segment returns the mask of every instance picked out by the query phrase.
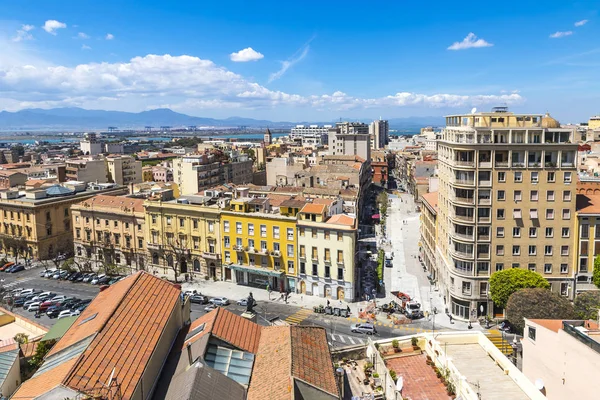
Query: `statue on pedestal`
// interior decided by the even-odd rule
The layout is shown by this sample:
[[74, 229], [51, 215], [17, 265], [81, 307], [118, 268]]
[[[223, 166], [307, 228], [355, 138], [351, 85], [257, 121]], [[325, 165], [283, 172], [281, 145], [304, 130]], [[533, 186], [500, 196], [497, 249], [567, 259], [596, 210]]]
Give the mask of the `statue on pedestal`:
[[253, 296], [252, 292], [250, 292], [248, 297], [246, 307], [247, 307], [246, 312], [253, 313], [254, 313], [253, 309], [256, 304], [256, 302]]

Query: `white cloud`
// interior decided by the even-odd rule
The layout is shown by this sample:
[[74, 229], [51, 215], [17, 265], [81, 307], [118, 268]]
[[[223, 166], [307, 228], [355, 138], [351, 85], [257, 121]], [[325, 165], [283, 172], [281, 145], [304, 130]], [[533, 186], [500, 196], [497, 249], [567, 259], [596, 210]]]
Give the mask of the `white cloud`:
[[64, 23], [56, 20], [47, 20], [42, 28], [47, 32], [53, 35], [57, 35], [56, 30], [59, 29], [63, 29], [67, 27], [68, 26]]
[[87, 35], [87, 34], [83, 32], [79, 32], [77, 36], [78, 38], [83, 39], [89, 39], [89, 35]]
[[574, 23], [575, 28], [576, 27], [580, 27], [584, 25], [588, 22], [590, 22], [586, 19], [582, 20], [581, 20]]
[[572, 35], [574, 33], [571, 31], [558, 31], [548, 36], [551, 38], [560, 38]]
[[114, 39], [114, 35], [110, 33], [107, 33], [105, 37], [106, 40], [112, 40]]
[[83, 44], [81, 47], [82, 50], [91, 50], [91, 47], [87, 45]]
[[366, 98], [355, 97], [340, 91], [331, 94], [301, 95], [271, 90], [213, 63], [194, 56], [148, 55], [133, 58], [128, 62], [108, 62], [81, 64], [73, 67], [49, 65], [30, 59], [24, 62], [7, 64], [0, 63], [0, 106], [13, 110], [31, 107], [42, 107], [79, 106], [89, 108], [104, 108], [133, 111], [138, 111], [159, 105], [167, 105], [172, 108], [191, 113], [201, 109], [218, 110], [224, 108], [235, 108], [251, 110], [276, 108], [281, 106], [304, 107], [308, 109], [341, 111], [355, 109], [397, 108], [411, 106], [430, 108], [466, 108], [478, 105], [507, 103], [512, 104], [520, 103], [524, 100], [518, 93], [469, 95], [449, 94], [429, 94], [401, 92], [382, 97]]
[[480, 38], [478, 39], [476, 35], [471, 32], [460, 42], [455, 42], [446, 49], [451, 50], [461, 50], [474, 48], [490, 47], [494, 45]]
[[303, 60], [308, 54], [310, 47], [308, 44], [306, 44], [301, 48], [289, 59], [281, 62], [281, 68], [277, 71], [270, 74], [268, 82], [270, 83], [281, 78], [287, 71], [289, 69], [299, 62]]
[[238, 62], [243, 62], [256, 61], [264, 58], [264, 55], [261, 53], [256, 51], [250, 47], [244, 49], [237, 52], [231, 53], [230, 56], [231, 61]]
[[22, 41], [25, 40], [32, 40], [33, 38], [32, 34], [30, 32], [35, 29], [35, 26], [25, 24], [21, 26], [21, 29], [17, 30], [17, 34], [16, 35], [12, 40], [16, 42]]

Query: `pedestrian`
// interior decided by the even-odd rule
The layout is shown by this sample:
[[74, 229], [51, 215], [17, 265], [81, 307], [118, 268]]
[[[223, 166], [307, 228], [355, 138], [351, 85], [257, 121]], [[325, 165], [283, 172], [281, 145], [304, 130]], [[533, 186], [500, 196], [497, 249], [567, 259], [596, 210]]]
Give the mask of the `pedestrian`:
[[330, 305], [330, 301], [328, 298], [327, 303], [327, 307], [331, 306]]
[[451, 314], [449, 315], [450, 323], [453, 324], [453, 318]]
[[349, 305], [347, 305], [347, 314], [350, 315], [351, 311]]

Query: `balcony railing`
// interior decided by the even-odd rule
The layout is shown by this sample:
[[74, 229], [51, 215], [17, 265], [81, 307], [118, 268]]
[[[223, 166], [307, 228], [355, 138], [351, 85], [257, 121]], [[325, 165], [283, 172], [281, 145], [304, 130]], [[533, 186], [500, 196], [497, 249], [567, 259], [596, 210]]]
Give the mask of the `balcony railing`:
[[482, 205], [490, 205], [491, 203], [491, 198], [479, 198], [478, 201], [479, 204]]
[[490, 236], [489, 234], [487, 235], [479, 234], [478, 236], [478, 240], [484, 241], [488, 241], [490, 240]]
[[473, 234], [469, 235], [470, 234], [464, 234], [455, 232], [451, 232], [451, 236], [462, 240], [472, 241], [474, 240], [474, 236]]
[[494, 163], [495, 167], [506, 168], [508, 168], [509, 164], [509, 162], [507, 161], [497, 161]]
[[451, 254], [455, 256], [463, 258], [467, 258], [472, 259], [473, 257], [473, 252], [467, 252], [461, 251], [454, 249], [451, 248], [450, 251]]
[[482, 168], [491, 168], [492, 166], [492, 162], [490, 161], [480, 161], [479, 163], [479, 167]]
[[453, 178], [451, 181], [456, 184], [462, 185], [466, 185], [473, 186], [475, 181], [473, 177], [473, 179], [465, 179]]
[[482, 252], [478, 252], [477, 254], [477, 258], [480, 259], [489, 259], [490, 257], [490, 253], [488, 252], [486, 253]]
[[490, 187], [492, 184], [491, 180], [479, 180], [479, 186], [483, 186]]
[[202, 256], [204, 257], [204, 258], [217, 260], [220, 259], [220, 255], [216, 253], [207, 252], [203, 252]]
[[456, 161], [453, 163], [457, 166], [468, 167], [475, 167], [475, 162], [473, 161]]
[[467, 197], [463, 197], [452, 195], [450, 195], [450, 199], [455, 202], [458, 202], [471, 205], [474, 205], [474, 199], [473, 197], [469, 198]]
[[459, 215], [453, 212], [450, 212], [450, 217], [453, 219], [461, 221], [473, 223], [474, 221], [474, 220], [473, 216]]

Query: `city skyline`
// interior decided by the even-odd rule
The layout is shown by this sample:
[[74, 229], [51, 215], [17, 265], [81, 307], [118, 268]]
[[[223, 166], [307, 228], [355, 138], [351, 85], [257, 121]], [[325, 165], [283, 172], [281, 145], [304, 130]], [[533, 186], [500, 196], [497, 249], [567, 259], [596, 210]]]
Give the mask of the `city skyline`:
[[76, 107], [135, 112], [164, 107], [195, 116], [222, 118], [237, 116], [278, 120], [329, 120], [350, 115], [360, 118], [431, 116], [469, 112], [474, 106], [482, 111], [498, 105], [508, 105], [514, 112], [550, 112], [563, 123], [580, 123], [599, 113], [595, 69], [599, 64], [600, 49], [594, 47], [598, 1], [569, 4], [549, 1], [542, 10], [536, 2], [519, 2], [519, 8], [509, 5], [484, 14], [477, 2], [459, 9], [441, 2], [426, 5], [404, 4], [366, 5], [362, 3], [282, 5], [266, 2], [251, 6], [240, 3], [195, 5], [189, 2], [166, 6], [158, 2], [147, 2], [143, 8], [107, 1], [99, 11], [73, 1], [50, 5], [37, 1], [1, 5], [0, 42], [4, 50], [0, 62], [0, 110], [14, 111], [30, 108]]

